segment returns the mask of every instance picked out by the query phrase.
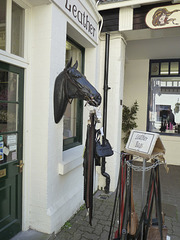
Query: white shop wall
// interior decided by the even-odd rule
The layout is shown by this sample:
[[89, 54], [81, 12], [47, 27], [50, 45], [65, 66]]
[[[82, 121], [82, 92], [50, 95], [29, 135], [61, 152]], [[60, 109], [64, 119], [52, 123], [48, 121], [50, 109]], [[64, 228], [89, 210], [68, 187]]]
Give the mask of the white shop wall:
[[51, 37], [51, 22], [52, 12], [51, 5], [45, 5], [41, 6], [32, 8], [32, 30], [31, 73], [31, 99], [28, 100], [31, 101], [31, 144], [29, 147], [31, 148], [30, 171], [30, 185], [29, 200], [29, 225], [32, 229], [36, 229], [43, 232], [49, 232], [50, 219], [46, 212], [47, 210], [47, 182], [48, 160], [48, 134], [49, 106], [50, 97], [49, 86], [50, 67]]
[[[47, 5], [36, 7], [32, 9], [32, 62], [31, 66], [32, 72], [32, 95], [31, 104], [32, 108], [31, 113], [31, 146], [30, 189], [28, 202], [29, 214], [29, 227], [36, 230], [48, 233], [57, 232], [66, 221], [73, 215], [83, 202], [83, 173], [82, 162], [83, 148], [85, 141], [87, 121], [89, 114], [90, 107], [84, 109], [83, 130], [83, 145], [64, 152], [62, 151], [63, 141], [63, 121], [57, 124], [54, 123], [53, 101], [54, 83], [57, 76], [64, 68], [65, 60], [66, 38], [67, 33], [76, 41], [82, 44], [85, 48], [85, 75], [90, 82], [99, 90], [98, 72], [98, 46], [73, 22], [54, 4]], [[70, 170], [63, 175], [59, 174], [59, 166], [68, 167]], [[28, 228], [28, 222], [24, 228]]]

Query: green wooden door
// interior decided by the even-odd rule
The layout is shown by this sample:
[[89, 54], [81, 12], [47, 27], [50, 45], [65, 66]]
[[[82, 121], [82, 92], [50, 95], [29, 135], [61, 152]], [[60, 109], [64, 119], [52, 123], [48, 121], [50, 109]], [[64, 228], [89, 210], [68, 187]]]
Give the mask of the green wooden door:
[[23, 132], [23, 86], [24, 78], [23, 69], [7, 64], [0, 62], [0, 239], [5, 240], [9, 240], [21, 230], [22, 222], [22, 168], [18, 166], [22, 166]]

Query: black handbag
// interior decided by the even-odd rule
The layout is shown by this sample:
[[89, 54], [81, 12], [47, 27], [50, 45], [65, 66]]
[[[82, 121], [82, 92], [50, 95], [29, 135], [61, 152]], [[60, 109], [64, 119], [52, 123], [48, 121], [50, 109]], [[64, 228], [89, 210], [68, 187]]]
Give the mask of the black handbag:
[[99, 157], [105, 157], [112, 156], [114, 154], [111, 146], [108, 140], [106, 139], [104, 140], [104, 144], [101, 144], [100, 139], [101, 138], [97, 139], [96, 140], [96, 155]]

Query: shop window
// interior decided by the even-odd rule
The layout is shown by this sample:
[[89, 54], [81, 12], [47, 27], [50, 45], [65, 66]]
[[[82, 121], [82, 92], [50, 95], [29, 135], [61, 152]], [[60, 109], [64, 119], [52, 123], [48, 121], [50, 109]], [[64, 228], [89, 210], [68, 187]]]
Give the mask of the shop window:
[[152, 63], [151, 66], [151, 75], [159, 75], [159, 63]]
[[11, 53], [12, 53], [19, 56], [23, 57], [24, 53], [23, 54], [24, 44], [23, 40], [24, 38], [24, 9], [19, 6], [15, 3], [13, 1], [12, 6], [12, 19], [11, 36]]
[[0, 0], [0, 49], [16, 55], [22, 57], [24, 56], [24, 28], [25, 18], [24, 16], [26, 11], [13, 1], [9, 0], [9, 1], [4, 0]]
[[[168, 134], [180, 134], [180, 74], [179, 69], [180, 59], [176, 60], [150, 60], [150, 72], [149, 87], [148, 120], [148, 130], [154, 132]], [[160, 70], [159, 75], [156, 71], [160, 65]], [[155, 68], [156, 65], [156, 70]]]
[[178, 74], [179, 68], [179, 62], [171, 62], [170, 65], [170, 73], [171, 75], [176, 74]]
[[[63, 149], [66, 150], [68, 149], [79, 145], [82, 144], [82, 130], [83, 110], [83, 101], [78, 99], [74, 99], [71, 104], [69, 102], [68, 104], [64, 116], [63, 143]], [[72, 56], [72, 64], [74, 64], [77, 59], [78, 63], [78, 70], [83, 73], [84, 55], [84, 48], [83, 48], [69, 38], [68, 38], [66, 42], [66, 65]]]
[[6, 46], [6, 0], [0, 0], [0, 49], [5, 50]]
[[162, 62], [161, 65], [160, 75], [167, 75], [169, 72], [169, 63], [167, 62]]

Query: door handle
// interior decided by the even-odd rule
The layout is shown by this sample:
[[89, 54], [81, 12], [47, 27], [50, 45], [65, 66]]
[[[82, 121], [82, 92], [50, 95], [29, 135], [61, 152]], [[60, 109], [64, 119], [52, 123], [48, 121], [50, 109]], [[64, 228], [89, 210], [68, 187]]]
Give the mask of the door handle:
[[20, 171], [20, 173], [22, 173], [24, 164], [23, 161], [24, 160], [20, 160], [18, 165], [15, 166], [19, 167]]

